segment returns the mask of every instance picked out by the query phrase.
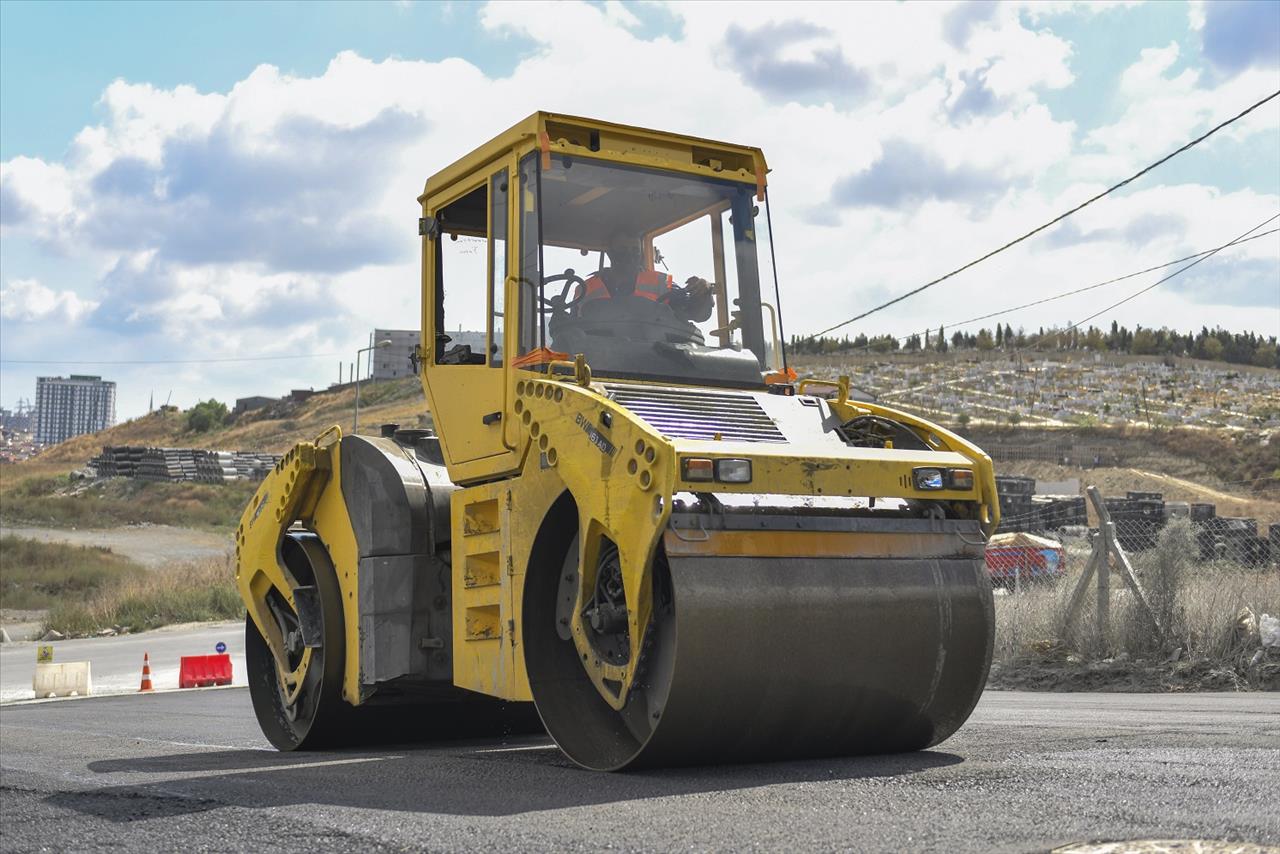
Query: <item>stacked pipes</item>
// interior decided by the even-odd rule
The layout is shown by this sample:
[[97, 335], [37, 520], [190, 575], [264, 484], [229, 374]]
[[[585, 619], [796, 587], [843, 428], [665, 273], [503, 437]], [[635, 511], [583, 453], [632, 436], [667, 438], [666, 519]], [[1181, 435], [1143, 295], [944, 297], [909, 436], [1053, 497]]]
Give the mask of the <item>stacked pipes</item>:
[[123, 477], [151, 481], [221, 483], [236, 480], [261, 480], [279, 461], [280, 455], [256, 452], [174, 448], [150, 448], [134, 446], [104, 446], [100, 455], [88, 461], [88, 465], [98, 477]]

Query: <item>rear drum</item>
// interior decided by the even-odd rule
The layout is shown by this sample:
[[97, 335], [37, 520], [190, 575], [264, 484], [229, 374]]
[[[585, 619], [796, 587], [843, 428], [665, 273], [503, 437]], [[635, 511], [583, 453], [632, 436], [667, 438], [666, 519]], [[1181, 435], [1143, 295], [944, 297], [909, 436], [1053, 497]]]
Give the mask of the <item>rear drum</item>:
[[[263, 733], [274, 747], [283, 751], [318, 749], [333, 746], [341, 732], [350, 708], [341, 697], [345, 644], [340, 590], [332, 564], [316, 536], [312, 534], [289, 534], [280, 547], [287, 567], [301, 586], [314, 584], [319, 595], [322, 621], [322, 646], [311, 650], [311, 659], [295, 702], [288, 704], [275, 661], [266, 641], [250, 617], [245, 618], [246, 663], [251, 699]], [[303, 652], [297, 614], [275, 590], [271, 592], [275, 596], [273, 613], [284, 637], [294, 639], [287, 652], [291, 666], [296, 666]]]

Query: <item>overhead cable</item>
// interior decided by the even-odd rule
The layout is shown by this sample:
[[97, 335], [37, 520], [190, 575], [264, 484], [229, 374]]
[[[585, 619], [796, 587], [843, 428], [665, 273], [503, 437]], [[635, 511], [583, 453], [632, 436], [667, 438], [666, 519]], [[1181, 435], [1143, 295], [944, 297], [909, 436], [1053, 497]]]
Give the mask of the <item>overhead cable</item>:
[[[1274, 228], [1264, 232], [1228, 242], [1217, 247], [1147, 268], [1090, 285], [1065, 291], [1054, 295], [964, 320], [940, 324], [945, 328], [952, 329], [980, 321], [1008, 314], [1075, 295], [1120, 282], [1181, 263], [1213, 254], [1224, 249], [1274, 234], [1280, 233], [1280, 228]], [[897, 340], [904, 341], [915, 335], [922, 335], [927, 331], [933, 331], [932, 328], [918, 332], [896, 336]]]
[[1235, 240], [1221, 246], [1179, 268], [1168, 275], [1085, 318], [1066, 327], [1063, 332], [1070, 331], [1112, 310], [1153, 289], [1208, 259], [1224, 248], [1242, 240], [1248, 235], [1257, 230], [1280, 218], [1280, 214], [1276, 214], [1245, 232]]
[[1106, 189], [1047, 222], [950, 272], [852, 317], [816, 333], [811, 337], [818, 337], [848, 325], [924, 291], [1020, 243], [1069, 217], [1096, 201], [1120, 189], [1154, 169], [1205, 140], [1280, 95], [1279, 89], [1229, 119], [1220, 123], [1203, 134], [1120, 182]]

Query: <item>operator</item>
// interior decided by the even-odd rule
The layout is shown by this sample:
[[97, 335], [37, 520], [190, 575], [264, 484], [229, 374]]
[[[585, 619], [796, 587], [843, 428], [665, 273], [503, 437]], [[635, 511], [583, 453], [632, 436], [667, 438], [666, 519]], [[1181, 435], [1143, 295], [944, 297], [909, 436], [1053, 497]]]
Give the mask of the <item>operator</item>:
[[658, 302], [666, 302], [678, 319], [702, 323], [710, 318], [714, 307], [714, 298], [710, 284], [704, 278], [690, 277], [683, 288], [676, 288], [672, 277], [646, 268], [643, 249], [637, 239], [618, 237], [610, 240], [606, 250], [610, 264], [586, 280], [583, 302], [632, 295]]

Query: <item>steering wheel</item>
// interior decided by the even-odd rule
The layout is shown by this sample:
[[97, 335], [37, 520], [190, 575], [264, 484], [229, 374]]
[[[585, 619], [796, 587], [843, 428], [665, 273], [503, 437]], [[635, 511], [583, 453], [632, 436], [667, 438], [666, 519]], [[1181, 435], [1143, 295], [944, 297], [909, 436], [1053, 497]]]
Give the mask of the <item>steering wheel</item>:
[[[585, 299], [587, 289], [585, 280], [578, 276], [573, 269], [569, 268], [562, 273], [544, 277], [543, 282], [544, 289], [547, 284], [559, 281], [565, 282], [559, 295], [548, 297], [540, 293], [539, 300], [543, 306], [550, 309], [554, 312], [567, 312]], [[580, 289], [579, 295], [575, 298], [570, 298], [571, 289], [577, 285]]]

